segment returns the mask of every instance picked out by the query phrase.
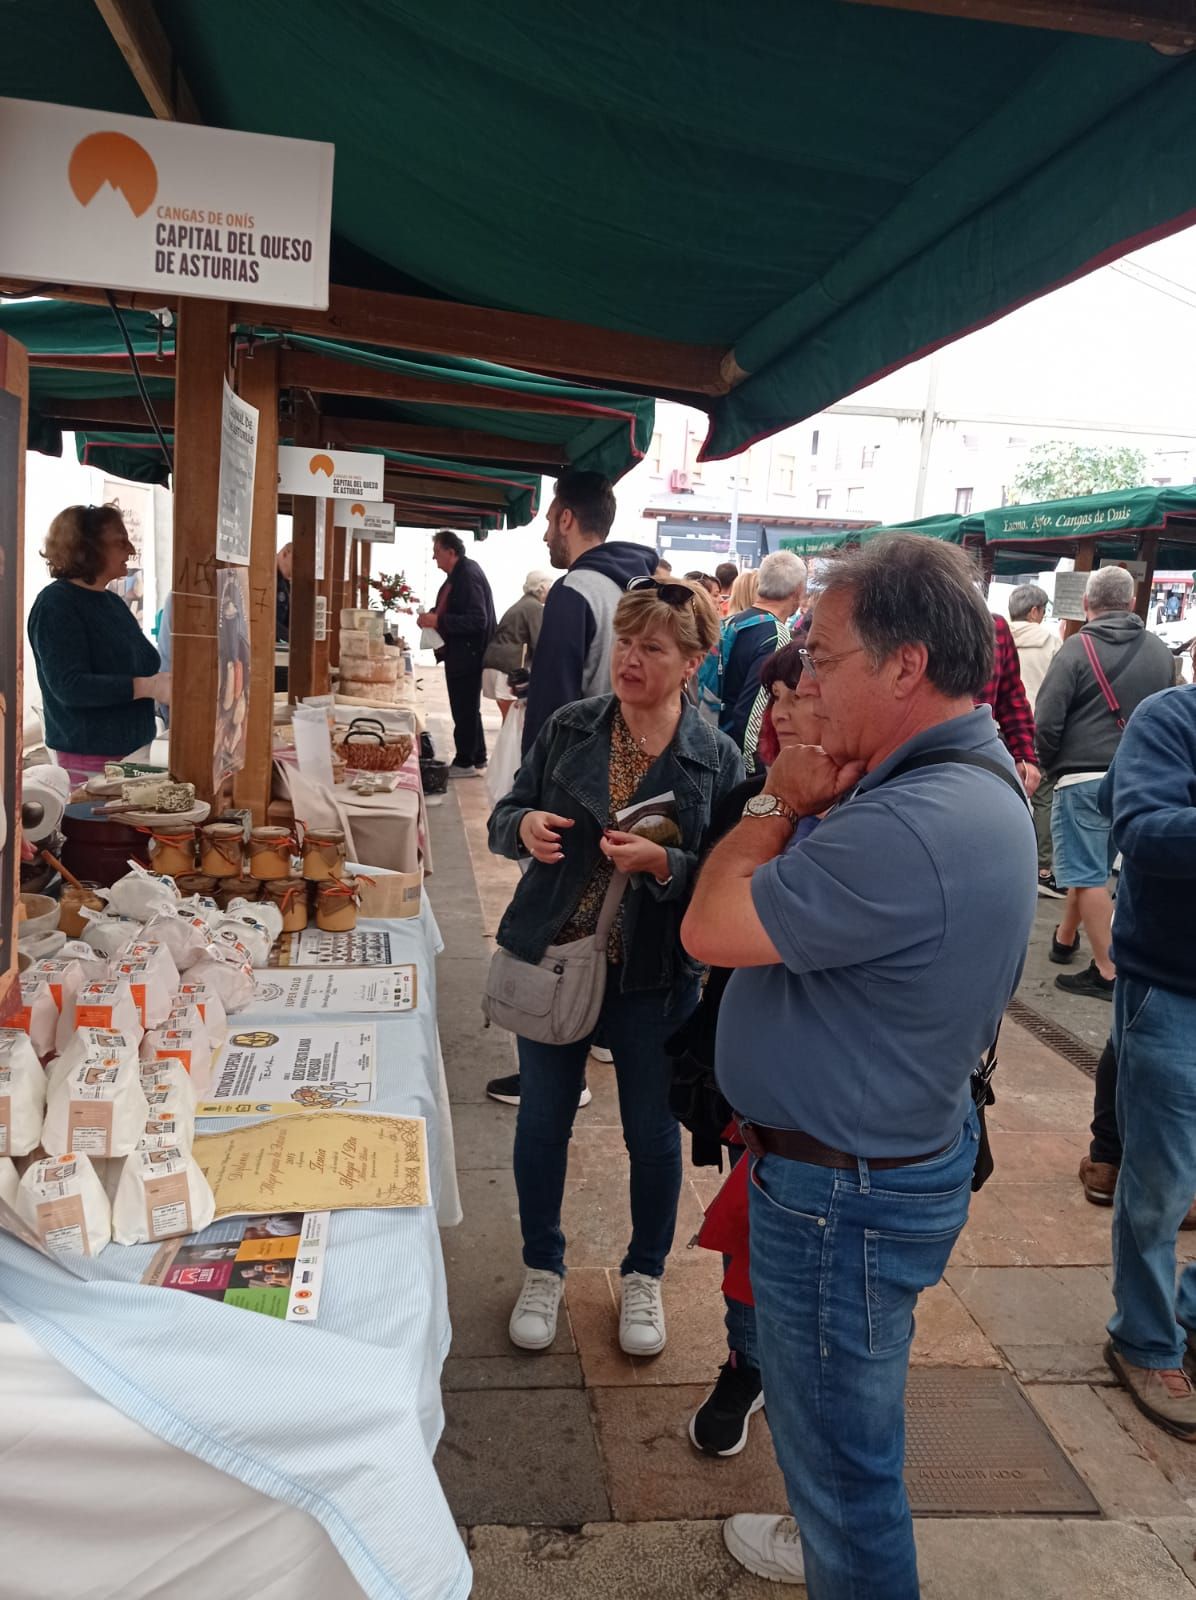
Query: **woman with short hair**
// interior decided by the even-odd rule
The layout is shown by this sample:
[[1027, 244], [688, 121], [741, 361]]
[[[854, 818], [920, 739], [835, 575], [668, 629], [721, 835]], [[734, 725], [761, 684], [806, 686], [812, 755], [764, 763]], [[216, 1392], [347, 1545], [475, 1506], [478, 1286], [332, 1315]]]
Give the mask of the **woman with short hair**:
[[542, 624], [545, 599], [553, 581], [552, 573], [533, 569], [525, 578], [521, 597], [502, 616], [483, 657], [482, 696], [496, 701], [504, 722], [516, 697], [509, 678], [512, 673], [523, 673], [523, 683], [531, 665]]
[[106, 585], [127, 575], [129, 558], [134, 552], [118, 505], [68, 506], [52, 520], [42, 553], [53, 581], [36, 596], [27, 623], [41, 692], [46, 744], [77, 786], [102, 769], [107, 761], [120, 760], [149, 746], [155, 735], [154, 701], [170, 704], [170, 674], [161, 671], [160, 655], [143, 633], [127, 605]]

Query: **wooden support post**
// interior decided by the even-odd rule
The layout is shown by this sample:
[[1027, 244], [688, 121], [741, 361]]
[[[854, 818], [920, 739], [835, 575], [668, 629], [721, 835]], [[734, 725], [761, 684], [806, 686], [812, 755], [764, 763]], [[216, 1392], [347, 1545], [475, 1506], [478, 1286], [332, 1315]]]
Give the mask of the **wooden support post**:
[[1144, 534], [1139, 542], [1138, 558], [1146, 563], [1146, 573], [1137, 585], [1134, 609], [1144, 622], [1148, 622], [1154, 577], [1157, 561], [1159, 534]]
[[251, 357], [244, 351], [238, 358], [236, 371], [238, 395], [259, 411], [249, 570], [250, 678], [245, 767], [233, 777], [233, 793], [236, 806], [250, 810], [255, 824], [265, 824], [271, 790], [273, 762], [274, 659], [276, 631], [277, 460], [278, 440], [278, 345], [262, 344]]
[[8, 839], [0, 858], [5, 870], [0, 884], [0, 925], [10, 930], [7, 946], [0, 948], [0, 1021], [14, 1015], [19, 1005], [16, 917], [18, 906], [21, 845], [20, 794], [22, 764], [24, 627], [23, 580], [25, 452], [28, 412], [28, 360], [25, 348], [0, 330], [0, 397], [4, 408], [0, 420], [0, 599], [5, 607], [6, 625], [0, 638], [0, 647], [8, 658], [0, 677], [0, 807], [8, 818]]
[[349, 607], [357, 607], [359, 603], [359, 566], [362, 541], [350, 537], [350, 555], [349, 578], [347, 587], [345, 605]]
[[[291, 607], [290, 613], [288, 697], [293, 704], [314, 693], [314, 641], [316, 584], [315, 561], [315, 523], [317, 506], [314, 497], [296, 495], [292, 502], [293, 533]], [[313, 447], [319, 443], [319, 418], [314, 409], [297, 398], [294, 426], [294, 441], [297, 445]]]
[[361, 546], [360, 557], [358, 599], [357, 604], [359, 608], [369, 608], [370, 602], [370, 590], [369, 586], [372, 564], [372, 541], [358, 541]]
[[340, 610], [348, 603], [345, 596], [347, 587], [345, 569], [347, 531], [344, 526], [333, 527], [333, 533], [330, 582], [328, 631], [329, 635], [329, 667], [339, 667]]
[[325, 695], [330, 691], [328, 617], [330, 599], [330, 574], [332, 562], [332, 499], [317, 501], [316, 517], [323, 520], [323, 528], [317, 530], [323, 551], [322, 569], [316, 572], [317, 619], [322, 619], [322, 626], [313, 639], [312, 694]]
[[[1074, 563], [1074, 570], [1078, 573], [1087, 573], [1092, 571], [1095, 564], [1096, 542], [1092, 539], [1078, 543]], [[1064, 627], [1064, 638], [1070, 638], [1082, 628], [1084, 622], [1068, 618]]]
[[218, 683], [216, 541], [219, 516], [219, 477], [223, 384], [227, 375], [229, 308], [225, 302], [186, 298], [178, 304], [174, 471], [174, 540], [172, 622], [173, 641], [170, 770], [175, 779], [194, 783], [199, 799], [213, 802], [213, 758]]

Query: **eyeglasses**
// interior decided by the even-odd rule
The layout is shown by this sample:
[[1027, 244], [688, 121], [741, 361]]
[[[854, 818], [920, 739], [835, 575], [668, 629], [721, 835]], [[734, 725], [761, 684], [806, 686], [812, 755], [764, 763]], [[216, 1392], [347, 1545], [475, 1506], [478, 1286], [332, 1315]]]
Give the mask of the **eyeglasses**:
[[811, 678], [817, 680], [825, 671], [829, 667], [836, 665], [849, 656], [862, 651], [864, 647], [856, 647], [833, 655], [816, 658], [807, 648], [799, 648], [798, 655], [804, 669], [810, 673]]
[[687, 585], [679, 582], [659, 581], [653, 577], [645, 575], [631, 579], [627, 586], [628, 593], [650, 589], [655, 590], [659, 598], [667, 604], [678, 607], [695, 600], [695, 592]]

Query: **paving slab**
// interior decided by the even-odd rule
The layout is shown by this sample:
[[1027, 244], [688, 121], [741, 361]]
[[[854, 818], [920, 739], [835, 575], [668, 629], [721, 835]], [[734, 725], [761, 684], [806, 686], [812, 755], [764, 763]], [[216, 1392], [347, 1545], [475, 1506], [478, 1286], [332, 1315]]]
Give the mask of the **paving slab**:
[[442, 1370], [441, 1387], [446, 1392], [455, 1390], [522, 1389], [547, 1388], [552, 1389], [579, 1388], [583, 1386], [581, 1363], [577, 1355], [569, 1354], [521, 1352], [512, 1347], [509, 1355], [482, 1357], [448, 1357]]
[[693, 1267], [683, 1273], [667, 1271], [662, 1282], [668, 1341], [661, 1355], [648, 1359], [628, 1357], [618, 1346], [619, 1273], [612, 1269], [589, 1268], [571, 1269], [566, 1280], [568, 1312], [587, 1387], [695, 1384], [712, 1386], [727, 1355], [721, 1291], [721, 1261], [710, 1252], [701, 1252], [708, 1262], [706, 1278], [700, 1280]]
[[483, 1097], [481, 1101], [459, 1102], [453, 1105], [452, 1116], [457, 1165], [459, 1172], [477, 1169], [500, 1169], [511, 1164], [515, 1123], [515, 1109]]
[[917, 1366], [999, 1367], [1002, 1363], [1000, 1355], [949, 1283], [941, 1282], [919, 1295], [916, 1314], [916, 1331], [910, 1363]]
[[[1080, 1159], [1088, 1152], [1089, 1138], [1086, 1132], [1063, 1133], [1055, 1132], [1018, 1132], [995, 1126], [989, 1132], [996, 1170], [988, 1181], [993, 1186], [1015, 1183], [1030, 1183], [1056, 1180], [1076, 1182]], [[1067, 1071], [1075, 1070], [1065, 1065]]]
[[[1092, 1112], [1091, 1093], [1080, 1087], [1055, 1089], [1048, 1091], [1015, 1089], [1004, 1082], [997, 1087], [997, 1102], [988, 1113], [994, 1128], [1028, 1133], [1051, 1132], [1067, 1134], [1082, 1133], [1090, 1124]], [[1074, 1069], [1068, 1068], [1079, 1086], [1085, 1081]]]
[[1190, 1508], [1160, 1469], [1123, 1429], [1095, 1389], [1081, 1384], [1030, 1385], [1027, 1390], [1030, 1400], [1093, 1493], [1106, 1517], [1137, 1522], [1153, 1516], [1183, 1516]]
[[[562, 1211], [562, 1226], [567, 1240], [567, 1267], [618, 1268], [627, 1250], [631, 1230], [628, 1165], [625, 1154], [607, 1150], [587, 1150], [584, 1143], [575, 1140], [570, 1152], [569, 1173]], [[702, 1225], [702, 1211], [692, 1188], [682, 1183], [674, 1245], [666, 1267], [669, 1273], [705, 1266], [694, 1258], [709, 1252], [687, 1251], [684, 1246]]]
[[1120, 1522], [1026, 1518], [1011, 1520], [971, 1519], [922, 1520], [915, 1524], [923, 1600], [960, 1600], [981, 1595], [984, 1600], [1193, 1600], [1194, 1590], [1160, 1539], [1147, 1531]]
[[1189, 1516], [1173, 1518], [1149, 1518], [1148, 1526], [1163, 1542], [1174, 1559], [1191, 1582], [1196, 1586], [1196, 1518]]
[[1106, 1323], [1113, 1307], [1108, 1267], [955, 1267], [948, 1270], [947, 1281], [985, 1335], [1003, 1354], [1022, 1381], [1053, 1381], [1110, 1384], [1114, 1381], [1103, 1357]]
[[1186, 1442], [1172, 1436], [1157, 1427], [1134, 1406], [1127, 1393], [1119, 1387], [1101, 1390], [1101, 1399], [1136, 1445], [1162, 1472], [1175, 1488], [1190, 1509], [1196, 1509], [1196, 1444]]
[[704, 1456], [694, 1448], [686, 1433], [690, 1416], [707, 1395], [709, 1385], [657, 1386], [597, 1388], [589, 1392], [596, 1419], [599, 1444], [606, 1467], [614, 1519], [621, 1522], [651, 1522], [685, 1517], [714, 1518], [740, 1511], [785, 1512], [787, 1508], [783, 1484], [763, 1411], [752, 1418], [747, 1448], [734, 1458], [720, 1459]]
[[[459, 1178], [464, 1221], [440, 1233], [445, 1260], [450, 1314], [453, 1330], [452, 1355], [464, 1357], [510, 1356], [513, 1350], [507, 1335], [508, 1320], [523, 1279], [518, 1211], [513, 1174], [509, 1169], [461, 1171]], [[571, 1353], [574, 1348], [567, 1317], [560, 1317], [553, 1353]]]
[[[1063, 969], [1049, 961], [1050, 940], [1064, 910], [1064, 902], [1041, 898], [1038, 904], [1021, 982], [1017, 994], [1019, 998], [1065, 1027], [1099, 1053], [1108, 1037], [1112, 1020], [1112, 1006], [1106, 1001], [1071, 995], [1055, 987], [1055, 979]], [[1082, 934], [1081, 951], [1068, 970], [1075, 972], [1087, 965], [1091, 955], [1086, 939]]]
[[1028, 1259], [1034, 1265], [1057, 1265], [1112, 1264], [1111, 1209], [1092, 1206], [1085, 1198], [1080, 1184], [1074, 1179], [1005, 1185], [997, 1191], [1004, 1206], [1029, 1231], [1032, 1241]]
[[601, 1462], [584, 1393], [576, 1389], [457, 1391], [445, 1394], [445, 1427], [434, 1463], [454, 1518], [462, 1524], [489, 1523], [570, 1525], [607, 1519], [609, 1510]]

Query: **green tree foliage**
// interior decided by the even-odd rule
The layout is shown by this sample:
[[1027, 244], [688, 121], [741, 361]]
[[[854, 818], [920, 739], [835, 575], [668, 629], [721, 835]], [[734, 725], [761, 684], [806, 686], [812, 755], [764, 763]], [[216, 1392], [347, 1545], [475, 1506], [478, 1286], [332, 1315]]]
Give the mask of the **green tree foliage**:
[[1129, 447], [1090, 446], [1061, 442], [1050, 442], [1035, 446], [1014, 476], [1008, 496], [1012, 504], [1031, 503], [1138, 487], [1147, 481], [1147, 458], [1143, 451]]

